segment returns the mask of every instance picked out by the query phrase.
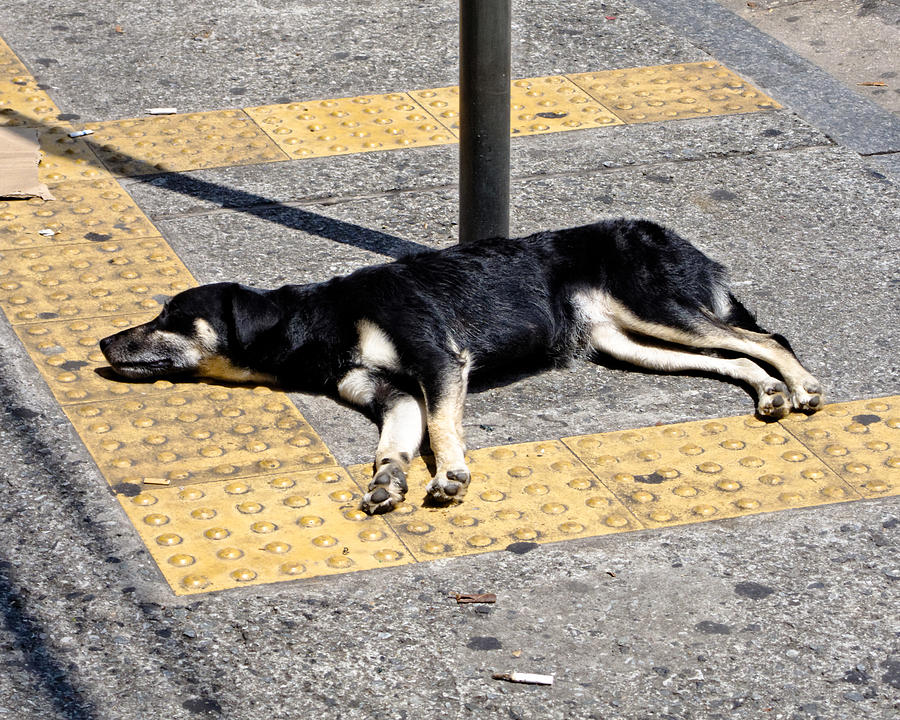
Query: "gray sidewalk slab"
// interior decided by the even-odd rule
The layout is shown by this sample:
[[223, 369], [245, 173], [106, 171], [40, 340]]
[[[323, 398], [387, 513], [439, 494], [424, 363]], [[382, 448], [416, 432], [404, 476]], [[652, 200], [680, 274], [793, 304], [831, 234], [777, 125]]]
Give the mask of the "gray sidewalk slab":
[[[666, 720], [893, 720], [900, 712], [900, 566], [900, 498], [890, 498], [511, 550], [409, 566], [176, 599], [172, 594], [80, 441], [3, 318], [0, 337], [0, 718], [60, 720], [375, 718]], [[737, 291], [765, 325], [785, 333], [836, 400], [898, 393], [898, 187], [889, 172], [898, 157], [861, 158], [850, 144], [779, 94], [782, 112], [525, 138], [514, 142], [513, 232], [519, 234], [616, 215], [638, 215], [666, 222], [730, 267]], [[348, 4], [227, 1], [212, 7], [181, 3], [39, 2], [2, 5], [0, 34], [41, 78], [64, 113], [92, 121], [139, 115], [149, 106], [171, 104], [190, 111], [456, 83], [456, 2]], [[225, 279], [265, 285], [317, 280], [420, 248], [456, 242], [456, 148], [445, 147], [123, 180], [200, 282]], [[647, 374], [585, 363], [472, 393], [465, 426], [471, 447], [749, 412], [751, 401], [744, 389], [715, 379]], [[698, 39], [688, 25], [651, 18], [641, 2], [514, 3], [514, 73], [523, 76], [707, 59], [744, 61], [731, 15], [711, 11], [707, 35]], [[363, 417], [328, 399], [295, 396], [303, 412], [343, 462], [369, 461], [376, 431]], [[510, 670], [555, 674], [553, 688], [511, 685], [489, 677]], [[732, 69], [782, 94], [795, 79], [779, 71], [756, 72], [752, 64]], [[496, 592], [495, 607], [457, 607], [449, 592]]]
[[[444, 0], [423, 0], [414, 4], [384, 0], [366, 4], [335, 3], [322, 0], [293, 4], [259, 1], [226, 0], [211, 7], [172, 0], [123, 4], [109, 0], [87, 0], [75, 6], [40, 0], [18, 6], [0, 19], [0, 32], [65, 111], [85, 121], [141, 116], [148, 107], [173, 106], [186, 112], [454, 85], [458, 83], [458, 4]], [[532, 3], [519, 0], [513, 4], [513, 76], [523, 77], [701, 60], [707, 55], [627, 2]]]

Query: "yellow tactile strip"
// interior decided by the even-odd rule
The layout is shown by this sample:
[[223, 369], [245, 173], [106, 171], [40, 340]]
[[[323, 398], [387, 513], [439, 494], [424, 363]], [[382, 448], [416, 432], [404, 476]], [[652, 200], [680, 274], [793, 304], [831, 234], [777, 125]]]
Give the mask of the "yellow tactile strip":
[[780, 426], [749, 417], [687, 423], [677, 425], [563, 439], [567, 444], [646, 526], [651, 527], [722, 518], [858, 498], [857, 493]]
[[[118, 381], [97, 372], [106, 365], [97, 345], [99, 338], [155, 316], [166, 297], [197, 283], [145, 215], [95, 155], [95, 151], [114, 169], [143, 171], [142, 160], [116, 154], [119, 140], [126, 149], [150, 147], [156, 155], [169, 153], [156, 169], [191, 167], [194, 151], [215, 157], [218, 163], [262, 162], [287, 156], [241, 111], [120, 123], [109, 133], [101, 123], [95, 131], [104, 145], [69, 136], [71, 126], [46, 124], [59, 115], [56, 107], [37, 88], [7, 47], [0, 42], [0, 122], [37, 125], [45, 159], [40, 168], [41, 178], [52, 187], [56, 200], [0, 200], [0, 306], [109, 482], [125, 498], [147, 488], [178, 493], [180, 498], [204, 496], [198, 487], [225, 483], [226, 495], [243, 482], [257, 482], [274, 474], [335, 467], [335, 460], [315, 432], [284, 395], [265, 388], [228, 388], [205, 384], [139, 383]], [[177, 133], [185, 128], [206, 145], [184, 146]], [[144, 140], [142, 129], [153, 127], [160, 143]], [[250, 530], [263, 533], [264, 524]], [[386, 562], [387, 550], [378, 557]]]
[[0, 252], [0, 305], [13, 323], [60, 318], [94, 317], [160, 309], [159, 294], [170, 296], [196, 284], [184, 265], [161, 237], [132, 240], [35, 247]]
[[[298, 102], [225, 111], [87, 124], [96, 134], [90, 138], [107, 167], [116, 174], [129, 175], [326, 156], [455, 143], [458, 137], [459, 94], [457, 86], [385, 94]], [[774, 110], [779, 105], [717, 62], [706, 62], [515, 80], [511, 89], [511, 134], [523, 136], [631, 123]]]
[[[514, 81], [511, 87], [511, 134], [516, 135], [530, 135], [623, 124], [624, 122], [565, 76], [548, 76]], [[458, 138], [459, 126], [459, 87], [446, 87], [414, 91], [410, 94], [439, 120], [453, 130], [454, 136]]]
[[231, 166], [277, 161], [287, 159], [272, 140], [241, 110], [216, 111], [86, 124], [85, 128], [93, 131], [90, 141], [103, 162], [112, 173], [125, 176], [190, 170], [208, 167]]
[[122, 399], [65, 405], [64, 409], [108, 482], [135, 485], [169, 483], [181, 485], [272, 473], [282, 473], [336, 465], [334, 458], [292, 403], [283, 395], [264, 387], [250, 388], [200, 385], [196, 392], [189, 391], [190, 385], [181, 385], [176, 392], [165, 391]]
[[[94, 133], [84, 138], [68, 138], [69, 125], [52, 123], [57, 110], [28, 75], [14, 74], [0, 77], [0, 119], [6, 102], [8, 122], [37, 125], [47, 159], [40, 172], [47, 183], [96, 177], [98, 160], [86, 150], [90, 147], [113, 175], [130, 176], [435, 145], [454, 144], [458, 139], [459, 87], [435, 88], [375, 95], [305, 101], [239, 109], [88, 123], [83, 126]], [[777, 103], [717, 62], [703, 62], [514, 80], [511, 89], [511, 132], [515, 137], [625, 124], [762, 111], [779, 107]], [[23, 69], [11, 64], [11, 72]]]
[[247, 108], [246, 112], [281, 148], [291, 158], [319, 157], [409, 147], [446, 144], [454, 141], [454, 135], [405, 93], [385, 94]]
[[[546, 542], [605, 534], [640, 527], [631, 513], [560, 441], [511, 445], [472, 451], [467, 458], [472, 475], [472, 485], [464, 502], [449, 508], [429, 508], [421, 505], [430, 476], [426, 463], [420, 459], [414, 464], [408, 479], [410, 488], [409, 501], [384, 517], [410, 549], [417, 560], [427, 560], [439, 556], [469, 554], [504, 548], [514, 542]], [[367, 487], [371, 474], [371, 464], [349, 469], [362, 488]]]
[[864, 497], [876, 497], [900, 494], [900, 397], [880, 399], [830, 405], [813, 416], [793, 415], [783, 421], [783, 426]]
[[[371, 474], [371, 464], [346, 468], [355, 484], [348, 484], [344, 469], [327, 465], [318, 470], [157, 489], [127, 478], [131, 492], [119, 498], [176, 593], [180, 594], [501, 550], [517, 543], [542, 543], [725, 518], [860, 499], [855, 484], [860, 472], [847, 453], [833, 469], [821, 458], [825, 448], [866, 436], [860, 443], [879, 460], [868, 459], [868, 495], [900, 495], [900, 397], [835, 404], [807, 421], [803, 415], [782, 423], [766, 423], [748, 416], [693, 422], [475, 450], [467, 455], [473, 481], [464, 502], [441, 508], [424, 505], [424, 489], [429, 479], [429, 459], [416, 459], [410, 472], [408, 501], [384, 517], [368, 518], [357, 507]], [[804, 444], [804, 432], [816, 442], [832, 441], [821, 449]], [[275, 532], [278, 551], [265, 545]], [[95, 418], [104, 434], [112, 431]]]
[[762, 111], [780, 107], [777, 103], [728, 69], [716, 62], [702, 62], [568, 75], [567, 77], [626, 123], [640, 123]]
[[0, 249], [45, 246], [70, 243], [115, 241], [159, 236], [159, 232], [119, 184], [103, 169], [102, 175], [88, 180], [50, 182], [55, 200], [46, 202], [38, 198], [24, 200], [12, 200], [0, 199]]
[[119, 495], [120, 501], [173, 590], [179, 595], [234, 587], [412, 563], [411, 555], [382, 518], [368, 516], [357, 509], [362, 494], [343, 468], [333, 467], [321, 470], [217, 482], [180, 488], [148, 488], [133, 496]]

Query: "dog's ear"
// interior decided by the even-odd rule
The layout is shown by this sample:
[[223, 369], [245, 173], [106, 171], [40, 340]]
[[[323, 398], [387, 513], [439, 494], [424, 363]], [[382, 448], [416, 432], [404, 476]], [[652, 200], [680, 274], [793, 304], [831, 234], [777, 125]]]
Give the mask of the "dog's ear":
[[237, 284], [233, 289], [231, 302], [235, 336], [239, 344], [245, 347], [254, 341], [260, 334], [273, 327], [280, 321], [282, 314], [277, 304], [270, 300], [265, 292]]

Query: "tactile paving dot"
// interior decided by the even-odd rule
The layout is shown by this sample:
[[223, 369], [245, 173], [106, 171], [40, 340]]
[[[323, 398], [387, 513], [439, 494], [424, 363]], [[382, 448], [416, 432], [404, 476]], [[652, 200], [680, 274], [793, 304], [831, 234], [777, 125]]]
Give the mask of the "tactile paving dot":
[[771, 110], [780, 107], [775, 101], [720, 64], [712, 62], [695, 63], [647, 67], [568, 75], [566, 76], [627, 123], [637, 123]]
[[[158, 236], [158, 232], [130, 197], [115, 180], [105, 177], [99, 179], [84, 181], [64, 181], [54, 185], [52, 189], [55, 200], [47, 202], [37, 198], [26, 200], [0, 200], [0, 249], [92, 241], [112, 241]], [[51, 230], [54, 235], [46, 236], [38, 234], [42, 230]]]
[[321, 440], [292, 403], [282, 394], [265, 387], [250, 388], [203, 385], [197, 391], [187, 391], [182, 384], [177, 391], [110, 401], [65, 405], [64, 409], [110, 484], [170, 483], [179, 485], [270, 473], [296, 471], [333, 465], [335, 461]]
[[[425, 488], [431, 477], [423, 460], [417, 458], [408, 477], [410, 491], [404, 504], [384, 517], [420, 561], [443, 556], [456, 556], [504, 549], [515, 542], [547, 542], [640, 529], [634, 517], [560, 442], [528, 443], [472, 451], [468, 456], [472, 480], [463, 502], [443, 508], [423, 507]], [[367, 488], [371, 473], [371, 465], [349, 469], [362, 488]]]
[[151, 117], [99, 123], [86, 123], [85, 128], [95, 131], [90, 139], [104, 164], [114, 174], [128, 176], [278, 161], [287, 159], [281, 151], [242, 110], [222, 111]]
[[[511, 89], [511, 132], [515, 135], [529, 135], [623, 124], [621, 120], [564, 76], [548, 76], [513, 81]], [[459, 87], [448, 87], [415, 91], [410, 94], [458, 135], [459, 131]]]
[[196, 284], [189, 272], [162, 238], [147, 238], [139, 240], [102, 241], [88, 243], [0, 251], [0, 304], [13, 324], [43, 320], [101, 316], [159, 310], [162, 296], [171, 296]]
[[177, 386], [166, 380], [140, 383], [118, 379], [104, 372], [108, 365], [98, 346], [99, 339], [151, 319], [157, 312], [144, 314], [33, 323], [16, 326], [17, 333], [30, 356], [59, 402], [65, 404], [112, 399], [135, 395], [153, 394], [169, 391]]
[[452, 143], [454, 138], [451, 132], [440, 124], [406, 93], [383, 94], [247, 108], [246, 112], [266, 131], [291, 158], [326, 156]]
[[857, 499], [858, 494], [778, 424], [768, 424], [751, 417], [737, 417], [562, 439], [639, 519], [650, 527], [679, 524]]
[[864, 496], [874, 497], [900, 494], [900, 396], [826, 405], [821, 411], [810, 416], [795, 414], [782, 421], [786, 429]]
[[330, 467], [308, 472], [270, 475], [237, 481], [212, 482], [180, 488], [146, 488], [137, 495], [118, 495], [121, 503], [174, 592], [179, 595], [412, 563], [411, 555], [381, 517], [369, 517], [357, 509], [362, 494], [343, 468]]

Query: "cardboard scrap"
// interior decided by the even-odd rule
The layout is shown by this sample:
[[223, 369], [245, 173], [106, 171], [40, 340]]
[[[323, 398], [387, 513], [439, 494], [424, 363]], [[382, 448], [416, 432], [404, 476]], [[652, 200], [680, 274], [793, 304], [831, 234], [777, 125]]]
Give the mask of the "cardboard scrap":
[[53, 200], [54, 198], [47, 186], [39, 181], [37, 171], [41, 156], [36, 130], [32, 128], [0, 127], [0, 197], [13, 198], [24, 198], [39, 197], [45, 200]]

